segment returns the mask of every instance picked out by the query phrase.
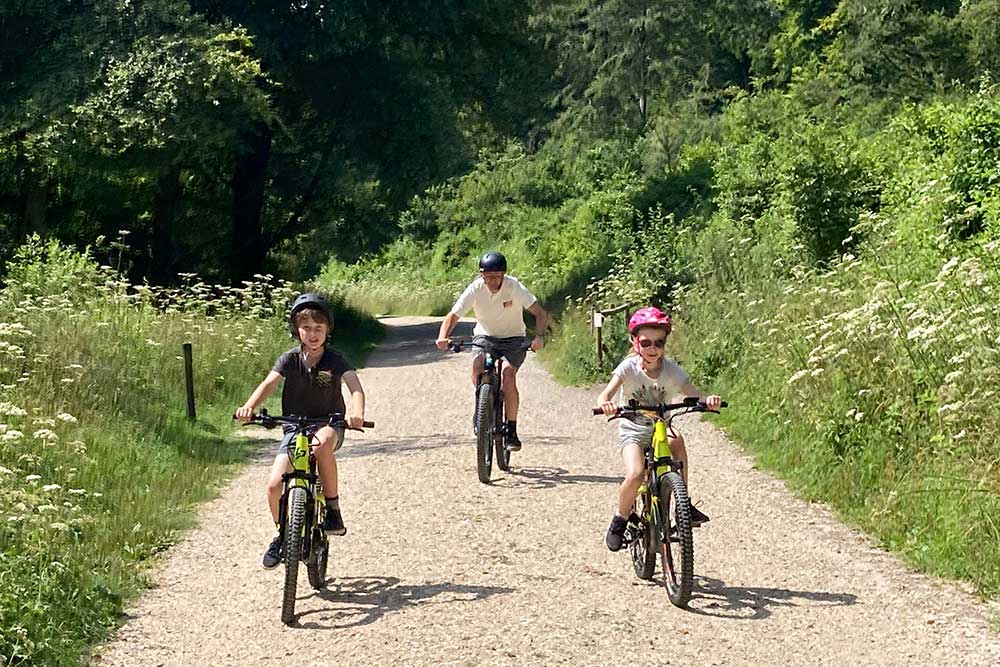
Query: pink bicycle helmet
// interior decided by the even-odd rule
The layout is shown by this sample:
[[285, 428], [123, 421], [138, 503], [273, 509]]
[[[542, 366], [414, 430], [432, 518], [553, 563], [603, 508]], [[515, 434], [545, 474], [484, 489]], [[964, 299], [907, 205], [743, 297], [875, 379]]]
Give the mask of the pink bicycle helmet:
[[639, 328], [646, 326], [659, 328], [665, 330], [668, 336], [672, 328], [672, 322], [670, 316], [659, 309], [655, 307], [646, 307], [638, 310], [629, 319], [628, 326], [630, 334], [634, 335]]

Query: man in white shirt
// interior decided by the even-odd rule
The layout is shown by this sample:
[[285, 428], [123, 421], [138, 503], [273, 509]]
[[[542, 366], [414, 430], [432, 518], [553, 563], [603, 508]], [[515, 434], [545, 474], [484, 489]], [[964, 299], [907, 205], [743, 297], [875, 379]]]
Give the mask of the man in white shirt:
[[477, 322], [474, 332], [472, 380], [474, 387], [485, 364], [485, 348], [487, 344], [508, 362], [502, 370], [502, 383], [505, 411], [507, 418], [508, 449], [516, 451], [522, 447], [516, 432], [519, 397], [516, 381], [516, 373], [526, 357], [528, 342], [522, 311], [527, 310], [535, 316], [536, 334], [530, 345], [532, 352], [541, 349], [544, 344], [543, 335], [550, 321], [550, 316], [541, 306], [535, 296], [515, 278], [506, 275], [507, 265], [506, 258], [499, 252], [491, 251], [482, 256], [479, 263], [480, 276], [465, 289], [441, 324], [436, 344], [439, 349], [446, 350], [449, 343], [449, 334], [456, 323], [470, 309], [474, 310]]

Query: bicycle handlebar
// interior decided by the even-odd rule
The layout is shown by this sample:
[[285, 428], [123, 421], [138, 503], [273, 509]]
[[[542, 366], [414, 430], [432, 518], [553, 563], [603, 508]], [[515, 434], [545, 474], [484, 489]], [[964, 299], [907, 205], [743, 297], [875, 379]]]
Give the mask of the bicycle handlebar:
[[[283, 424], [295, 426], [344, 426], [352, 430], [363, 430], [360, 428], [347, 427], [345, 415], [336, 412], [323, 417], [313, 417], [272, 415], [268, 414], [266, 409], [262, 409], [259, 414], [253, 416], [245, 423], [258, 425], [268, 428], [273, 428]], [[362, 428], [373, 428], [376, 424], [372, 421], [363, 421]], [[234, 413], [233, 418], [237, 418]]]
[[[476, 337], [461, 337], [449, 338], [448, 348], [455, 353], [461, 352], [464, 346], [473, 343]], [[524, 350], [531, 351], [531, 340], [528, 339], [518, 348], [514, 351]]]
[[[630, 402], [630, 405], [616, 407], [615, 414], [611, 417], [616, 417], [625, 414], [634, 413], [643, 411], [654, 412], [661, 416], [668, 412], [684, 409], [693, 412], [716, 412], [718, 411], [708, 409], [707, 405], [696, 397], [686, 397], [681, 403], [663, 404], [651, 406], [635, 404]], [[601, 408], [592, 408], [593, 416], [605, 414]], [[722, 400], [720, 407], [728, 407], [728, 403]]]

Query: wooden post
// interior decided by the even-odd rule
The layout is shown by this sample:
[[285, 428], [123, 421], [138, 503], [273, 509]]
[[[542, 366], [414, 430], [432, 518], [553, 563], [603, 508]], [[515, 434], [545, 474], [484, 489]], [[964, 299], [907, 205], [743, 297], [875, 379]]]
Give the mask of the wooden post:
[[194, 421], [196, 417], [193, 376], [193, 356], [191, 343], [184, 343], [182, 346], [184, 359], [185, 371], [185, 378], [187, 402], [187, 416], [189, 420]]

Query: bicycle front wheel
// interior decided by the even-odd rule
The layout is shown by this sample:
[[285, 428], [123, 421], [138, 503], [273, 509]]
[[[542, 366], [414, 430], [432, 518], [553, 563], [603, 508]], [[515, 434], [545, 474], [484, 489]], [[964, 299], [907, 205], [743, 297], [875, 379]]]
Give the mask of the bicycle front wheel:
[[690, 516], [690, 503], [686, 487], [679, 473], [671, 471], [661, 478], [659, 501], [662, 524], [662, 530], [658, 536], [663, 569], [663, 577], [670, 601], [678, 607], [685, 607], [691, 597], [693, 586], [693, 570], [694, 556], [692, 526]]
[[287, 520], [285, 530], [284, 547], [285, 575], [281, 616], [282, 622], [287, 625], [292, 625], [294, 618], [294, 610], [296, 601], [298, 568], [301, 556], [303, 533], [303, 527], [306, 511], [306, 490], [301, 487], [292, 487], [289, 492]]
[[476, 410], [477, 432], [477, 471], [479, 480], [483, 483], [489, 483], [491, 477], [494, 422], [493, 386], [489, 384], [481, 384], [478, 389]]
[[655, 569], [657, 549], [656, 530], [653, 524], [652, 509], [651, 505], [652, 497], [648, 490], [640, 493], [637, 497], [633, 512], [641, 519], [641, 531], [637, 539], [630, 544], [630, 550], [636, 576], [641, 579], [648, 580], [652, 579]]

